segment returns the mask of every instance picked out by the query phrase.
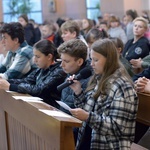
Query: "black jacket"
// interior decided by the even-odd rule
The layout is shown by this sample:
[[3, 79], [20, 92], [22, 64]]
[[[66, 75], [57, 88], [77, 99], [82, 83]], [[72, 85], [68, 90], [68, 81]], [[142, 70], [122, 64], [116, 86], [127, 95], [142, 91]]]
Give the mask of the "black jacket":
[[24, 29], [25, 39], [30, 46], [33, 46], [34, 44], [34, 40], [35, 36], [34, 32], [34, 28], [32, 24], [26, 24], [28, 25], [24, 27]]
[[44, 101], [45, 102], [51, 105], [55, 106], [55, 100], [59, 100], [61, 95], [61, 93], [57, 90], [57, 86], [63, 82], [66, 77], [66, 74], [65, 74], [60, 66], [60, 63], [57, 63], [52, 65], [47, 69], [45, 70], [41, 69], [37, 69], [29, 74], [26, 78], [20, 79], [12, 79], [7, 81], [10, 83], [10, 91], [15, 91], [21, 93], [29, 94], [33, 96], [37, 96], [43, 99]]

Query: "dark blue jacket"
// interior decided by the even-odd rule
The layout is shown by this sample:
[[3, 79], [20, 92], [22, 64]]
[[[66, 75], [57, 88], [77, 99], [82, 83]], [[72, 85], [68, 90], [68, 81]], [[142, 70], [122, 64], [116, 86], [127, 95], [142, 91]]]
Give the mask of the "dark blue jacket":
[[[69, 87], [64, 88], [62, 91], [61, 97], [61, 101], [62, 101], [68, 105], [72, 108], [75, 108], [73, 99], [74, 95], [74, 93], [72, 89], [68, 86]], [[82, 89], [85, 90], [87, 86], [88, 80], [89, 82], [90, 77], [86, 79], [81, 79], [80, 81]], [[86, 61], [82, 67], [81, 66], [80, 70], [77, 70], [79, 71], [75, 73], [78, 74], [82, 69], [87, 68], [88, 68], [92, 70], [91, 65], [90, 67], [90, 62], [88, 61]], [[61, 110], [69, 114], [70, 114], [70, 112], [65, 110], [66, 109], [60, 108], [60, 110]], [[70, 75], [71, 74], [66, 75], [69, 77]]]
[[33, 46], [34, 44], [34, 36], [35, 38], [34, 32], [34, 28], [32, 24], [26, 24], [28, 25], [24, 27], [24, 29], [25, 39], [30, 46]]
[[141, 72], [141, 73], [134, 75], [132, 79], [134, 80], [132, 81], [136, 81], [139, 77], [145, 77], [149, 79], [150, 79], [150, 67], [148, 67], [148, 68]]
[[133, 44], [133, 39], [128, 41], [125, 45], [124, 49], [122, 54], [124, 58], [125, 58], [129, 61], [132, 59], [144, 58], [145, 56], [149, 55], [150, 51], [150, 47], [148, 39], [145, 37], [141, 37], [139, 40], [134, 43]]

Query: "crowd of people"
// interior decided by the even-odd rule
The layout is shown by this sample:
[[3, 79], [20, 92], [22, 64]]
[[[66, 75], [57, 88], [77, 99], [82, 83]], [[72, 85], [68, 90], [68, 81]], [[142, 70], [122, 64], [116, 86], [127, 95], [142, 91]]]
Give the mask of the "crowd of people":
[[[18, 17], [18, 22], [4, 23], [0, 26], [0, 52], [3, 50], [0, 60], [0, 89], [8, 90], [28, 94], [42, 98], [44, 102], [57, 108], [58, 109], [83, 121], [82, 127], [73, 129], [76, 150], [121, 149], [130, 149], [133, 142], [138, 142], [149, 126], [144, 126], [144, 130], [142, 135], [138, 136], [138, 124], [136, 121], [136, 117], [138, 109], [138, 97], [137, 92], [143, 92], [150, 93], [150, 43], [148, 35], [149, 29], [149, 18], [145, 11], [140, 17], [135, 10], [127, 10], [122, 20], [112, 14], [108, 14], [100, 17], [98, 22], [85, 18], [81, 20], [77, 19], [59, 18], [56, 22], [52, 21], [44, 21], [42, 25], [38, 25], [33, 19], [28, 19], [27, 15], [23, 14]], [[75, 77], [85, 68], [91, 71], [91, 76], [79, 80]], [[68, 111], [59, 105], [56, 100], [62, 101], [72, 108]], [[64, 82], [72, 83], [60, 90], [57, 87]]]

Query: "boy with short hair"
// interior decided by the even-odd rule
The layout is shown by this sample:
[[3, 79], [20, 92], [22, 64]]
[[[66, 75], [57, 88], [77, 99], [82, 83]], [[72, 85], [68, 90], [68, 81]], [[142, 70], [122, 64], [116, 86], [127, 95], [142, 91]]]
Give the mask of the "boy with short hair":
[[62, 35], [61, 35], [64, 42], [69, 40], [78, 38], [78, 37], [80, 33], [80, 29], [77, 23], [78, 22], [76, 22], [72, 20], [69, 20], [67, 21], [62, 24], [60, 30], [61, 28], [61, 31]]
[[22, 25], [18, 22], [13, 22], [9, 23], [5, 23], [0, 29], [0, 34], [2, 34], [2, 44], [3, 44], [5, 49], [7, 52], [7, 54], [5, 58], [0, 66], [0, 78], [7, 79], [5, 80], [9, 79], [22, 78], [26, 76], [33, 68], [36, 68], [33, 62], [33, 52], [32, 47], [28, 45], [24, 38], [24, 30]]
[[[86, 41], [82, 35], [81, 36], [80, 31], [81, 33], [80, 28], [78, 24], [75, 20], [69, 20], [67, 21], [62, 24], [60, 29], [61, 29], [62, 36], [61, 34], [61, 36], [64, 42], [65, 42], [72, 39], [79, 39], [84, 42], [84, 43], [88, 48], [88, 45]], [[87, 58], [89, 58], [89, 49], [87, 49]]]
[[[68, 74], [68, 76], [75, 74], [75, 75], [79, 73], [83, 68], [87, 68], [87, 66], [90, 70], [91, 68], [87, 59], [86, 61], [87, 53], [87, 46], [81, 40], [77, 39], [74, 39], [67, 41], [62, 44], [58, 47], [58, 52], [60, 55], [62, 61], [61, 64], [62, 69], [63, 67], [64, 72]], [[62, 90], [61, 101], [65, 102], [68, 105], [72, 108], [75, 108], [72, 95], [73, 97], [73, 92], [69, 86]], [[88, 79], [83, 79], [81, 80], [82, 86], [82, 88], [85, 89], [88, 81]], [[69, 112], [63, 109], [60, 110], [62, 110], [70, 114]]]
[[[60, 45], [57, 50], [60, 55], [62, 62], [61, 61], [61, 66], [63, 69], [66, 74], [67, 72], [68, 77], [71, 75], [75, 74], [75, 75], [79, 73], [82, 69], [87, 68], [91, 69], [90, 64], [88, 60], [86, 60], [87, 56], [87, 46], [81, 40], [77, 39], [74, 39], [67, 41]], [[62, 90], [61, 97], [61, 101], [65, 103], [72, 108], [76, 108], [75, 107], [73, 99], [73, 95], [74, 93], [72, 89], [68, 86]], [[86, 88], [89, 78], [85, 79], [82, 79], [80, 80], [82, 89], [84, 90]], [[75, 142], [76, 143], [78, 131], [78, 128], [75, 128], [73, 129]], [[64, 109], [61, 106], [60, 109], [61, 110], [71, 115], [69, 111]], [[88, 133], [87, 136], [89, 139]]]

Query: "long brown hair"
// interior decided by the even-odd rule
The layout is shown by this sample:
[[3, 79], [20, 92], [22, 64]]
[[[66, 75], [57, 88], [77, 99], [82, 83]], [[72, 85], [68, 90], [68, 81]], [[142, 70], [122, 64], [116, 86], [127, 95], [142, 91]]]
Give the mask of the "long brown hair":
[[[95, 93], [94, 98], [97, 99], [97, 97], [101, 94], [99, 93], [104, 94], [106, 93], [105, 91], [107, 82], [111, 77], [116, 70], [121, 67], [121, 65], [119, 59], [118, 53], [116, 48], [112, 41], [109, 39], [100, 39], [102, 40], [98, 40], [92, 44], [92, 50], [102, 55], [106, 58], [106, 62], [105, 64], [103, 73], [100, 78], [97, 92]], [[96, 84], [97, 77], [96, 76], [98, 75], [93, 75], [93, 76], [90, 81], [87, 90], [88, 91], [94, 88]]]

